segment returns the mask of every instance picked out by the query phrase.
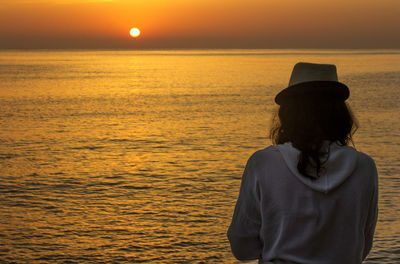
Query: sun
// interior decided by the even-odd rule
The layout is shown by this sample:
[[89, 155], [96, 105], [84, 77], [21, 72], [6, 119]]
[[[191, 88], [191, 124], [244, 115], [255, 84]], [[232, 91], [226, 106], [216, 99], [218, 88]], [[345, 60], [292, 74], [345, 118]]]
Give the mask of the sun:
[[130, 35], [134, 38], [135, 38], [139, 37], [141, 33], [139, 29], [135, 27], [133, 28], [131, 28], [130, 31]]

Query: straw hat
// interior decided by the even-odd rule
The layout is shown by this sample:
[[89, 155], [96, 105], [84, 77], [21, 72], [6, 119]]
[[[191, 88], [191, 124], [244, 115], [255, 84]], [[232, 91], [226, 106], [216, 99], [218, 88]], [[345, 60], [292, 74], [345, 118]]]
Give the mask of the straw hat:
[[323, 98], [335, 100], [341, 100], [345, 101], [349, 96], [349, 90], [346, 85], [338, 81], [336, 66], [329, 64], [320, 64], [300, 62], [295, 65], [293, 69], [289, 83], [289, 86], [277, 94], [275, 98], [275, 102], [280, 105], [300, 97], [316, 95], [320, 98]]

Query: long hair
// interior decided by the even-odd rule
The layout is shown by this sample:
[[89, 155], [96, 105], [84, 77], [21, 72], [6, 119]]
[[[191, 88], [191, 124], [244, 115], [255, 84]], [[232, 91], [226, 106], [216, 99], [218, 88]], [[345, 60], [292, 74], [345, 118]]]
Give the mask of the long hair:
[[[325, 162], [329, 156], [329, 149], [323, 148], [324, 142], [335, 142], [343, 146], [353, 142], [352, 137], [359, 126], [350, 108], [345, 102], [338, 100], [334, 100], [316, 96], [309, 96], [307, 97], [294, 99], [280, 106], [279, 111], [275, 114], [270, 132], [270, 136], [274, 144], [281, 144], [289, 142], [300, 151], [299, 161], [297, 167], [301, 174], [312, 179], [318, 178]], [[310, 169], [316, 171], [316, 177], [309, 174]]]

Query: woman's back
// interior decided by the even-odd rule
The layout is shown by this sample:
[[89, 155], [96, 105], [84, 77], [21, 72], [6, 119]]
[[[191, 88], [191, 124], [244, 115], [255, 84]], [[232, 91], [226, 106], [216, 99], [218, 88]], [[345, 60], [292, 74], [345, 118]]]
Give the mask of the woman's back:
[[[339, 146], [335, 143], [331, 144], [331, 153], [330, 158], [327, 162], [327, 171], [316, 181], [304, 177], [297, 170], [296, 165], [298, 150], [287, 144], [272, 146], [257, 152], [249, 159], [242, 181], [242, 186], [238, 203], [244, 205], [236, 208], [232, 224], [229, 230], [228, 235], [232, 245], [233, 252], [240, 258], [242, 254], [255, 249], [254, 245], [258, 239], [262, 258], [261, 263], [360, 263], [368, 252], [371, 246], [376, 213], [369, 214], [376, 211], [376, 194], [377, 178], [374, 162], [366, 155], [356, 151], [352, 148]], [[253, 241], [248, 241], [252, 235], [257, 233]], [[252, 249], [247, 249], [245, 245], [251, 245]], [[243, 243], [243, 237], [248, 242]], [[340, 163], [339, 168], [335, 163]], [[334, 169], [329, 169], [332, 164]]]

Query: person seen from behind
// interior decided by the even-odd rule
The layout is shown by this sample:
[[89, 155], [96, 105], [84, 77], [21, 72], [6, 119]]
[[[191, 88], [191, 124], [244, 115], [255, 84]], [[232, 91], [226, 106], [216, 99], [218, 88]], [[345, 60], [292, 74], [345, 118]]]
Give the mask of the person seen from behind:
[[378, 179], [376, 166], [372, 158], [350, 146], [357, 124], [345, 100], [349, 97], [349, 88], [338, 81], [336, 66], [328, 64], [299, 63], [294, 66], [288, 87], [276, 95], [275, 102], [280, 106], [271, 131], [273, 145], [256, 152], [249, 158], [243, 174], [239, 195], [228, 232], [228, 237], [233, 255], [240, 260], [257, 260], [261, 263], [281, 264], [286, 263], [313, 264], [359, 264], [366, 258], [371, 249], [378, 213]]

